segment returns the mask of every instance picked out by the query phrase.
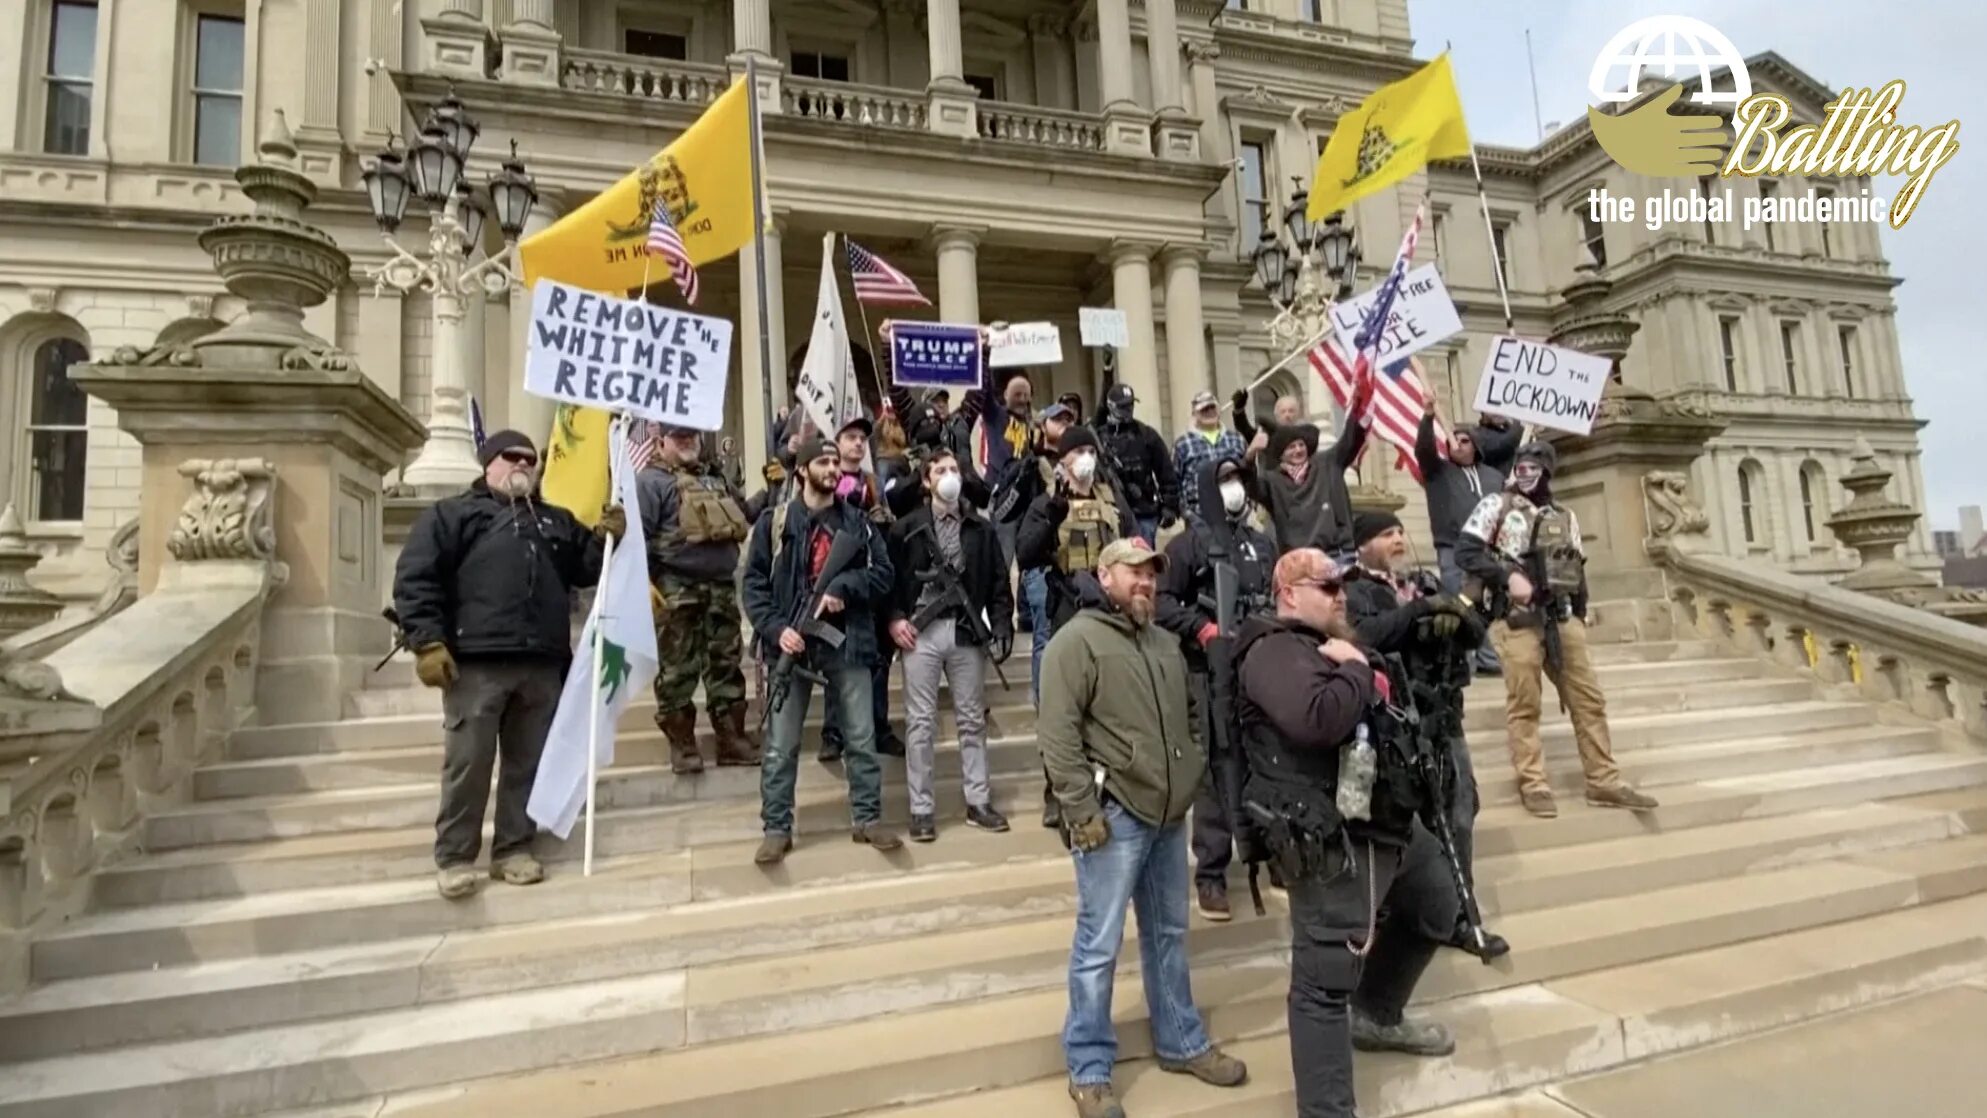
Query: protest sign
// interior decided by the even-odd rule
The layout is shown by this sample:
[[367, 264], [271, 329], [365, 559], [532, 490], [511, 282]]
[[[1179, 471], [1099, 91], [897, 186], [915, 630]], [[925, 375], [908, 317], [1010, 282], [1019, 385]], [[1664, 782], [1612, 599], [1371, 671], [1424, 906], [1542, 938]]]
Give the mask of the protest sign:
[[1107, 346], [1121, 349], [1129, 347], [1129, 334], [1126, 316], [1122, 310], [1110, 308], [1085, 308], [1079, 308], [1081, 344], [1085, 346]]
[[1510, 336], [1500, 336], [1493, 340], [1488, 359], [1481, 373], [1475, 404], [1476, 410], [1581, 435], [1589, 433], [1613, 365], [1607, 358]]
[[[1378, 338], [1375, 364], [1391, 364], [1463, 332], [1463, 324], [1434, 264], [1427, 264], [1407, 272]], [[1365, 317], [1376, 302], [1380, 290], [1376, 288], [1333, 305], [1331, 312], [1334, 329], [1346, 353], [1357, 353], [1356, 340]]]
[[997, 368], [1032, 365], [1059, 365], [1063, 359], [1059, 330], [1053, 323], [1037, 322], [1006, 325], [992, 330], [989, 337], [990, 367]]
[[976, 325], [906, 322], [892, 322], [890, 332], [893, 382], [899, 386], [972, 389], [980, 385], [983, 373], [980, 328]]
[[714, 431], [722, 427], [733, 328], [731, 322], [585, 290], [548, 279], [535, 284], [526, 360], [525, 387], [528, 392], [573, 404], [630, 413], [646, 419]]

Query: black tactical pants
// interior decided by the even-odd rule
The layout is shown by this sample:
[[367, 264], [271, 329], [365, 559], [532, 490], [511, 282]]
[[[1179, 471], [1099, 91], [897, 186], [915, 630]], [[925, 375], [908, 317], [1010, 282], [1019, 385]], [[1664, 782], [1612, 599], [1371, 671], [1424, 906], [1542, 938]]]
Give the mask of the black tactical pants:
[[500, 758], [491, 862], [530, 850], [537, 828], [526, 811], [540, 759], [562, 690], [565, 664], [545, 658], [484, 659], [466, 658], [458, 662], [458, 679], [443, 692], [444, 744], [441, 798], [436, 824], [435, 861], [441, 869], [477, 861], [493, 774]]
[[[1292, 977], [1288, 1001], [1290, 1038], [1299, 1118], [1351, 1118], [1355, 1113], [1349, 1006], [1382, 1024], [1397, 1023], [1420, 977], [1455, 924], [1458, 902], [1437, 842], [1417, 825], [1412, 842], [1406, 849], [1355, 842], [1355, 864], [1328, 882], [1309, 879], [1289, 884], [1293, 945]], [[1351, 949], [1366, 941], [1374, 907], [1380, 910], [1370, 952], [1361, 959]]]
[[1196, 670], [1190, 674], [1190, 686], [1193, 690], [1197, 714], [1202, 724], [1202, 741], [1208, 744], [1208, 761], [1192, 810], [1192, 845], [1196, 882], [1225, 884], [1227, 871], [1233, 855], [1233, 833], [1219, 779], [1220, 759], [1214, 755], [1213, 710], [1209, 697], [1207, 672]]

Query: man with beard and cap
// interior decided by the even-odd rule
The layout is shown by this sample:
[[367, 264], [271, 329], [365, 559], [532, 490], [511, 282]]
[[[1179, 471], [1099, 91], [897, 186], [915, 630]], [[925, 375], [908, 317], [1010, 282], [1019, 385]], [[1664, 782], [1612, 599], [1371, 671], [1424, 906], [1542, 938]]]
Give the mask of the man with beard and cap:
[[[1437, 445], [1435, 400], [1431, 394], [1425, 403], [1415, 446], [1416, 459], [1422, 473], [1432, 537], [1443, 587], [1451, 595], [1462, 591], [1463, 573], [1455, 558], [1456, 541], [1464, 520], [1485, 497], [1502, 491], [1504, 474], [1482, 459], [1483, 442], [1501, 439], [1501, 433], [1476, 426], [1455, 427], [1449, 438], [1446, 458]], [[1486, 641], [1474, 653], [1474, 665], [1480, 673], [1495, 675], [1500, 669], [1495, 651]]]
[[1071, 1094], [1080, 1118], [1125, 1118], [1110, 1083], [1117, 1050], [1111, 1014], [1114, 979], [1128, 904], [1134, 911], [1154, 1051], [1161, 1068], [1226, 1088], [1244, 1082], [1247, 1067], [1211, 1044], [1192, 998], [1186, 944], [1189, 881], [1185, 819], [1206, 765], [1179, 642], [1155, 624], [1156, 579], [1168, 561], [1136, 535], [1107, 544], [1090, 570], [1074, 575], [1082, 608], [1057, 631], [1044, 660], [1037, 740], [1067, 827], [1076, 874], [1078, 908], [1068, 976], [1069, 1008], [1062, 1036]]
[[[842, 733], [854, 841], [887, 851], [901, 847], [901, 840], [881, 822], [881, 769], [876, 755], [870, 704], [871, 670], [877, 657], [877, 613], [888, 609], [893, 577], [884, 537], [867, 515], [837, 495], [841, 457], [835, 444], [817, 437], [804, 442], [797, 457], [802, 476], [797, 495], [759, 520], [751, 535], [743, 582], [744, 607], [768, 663], [785, 654], [804, 658], [841, 700], [825, 712]], [[799, 746], [812, 683], [796, 672], [782, 699], [771, 711], [761, 774], [763, 840], [754, 858], [761, 866], [781, 862], [792, 847]], [[841, 630], [843, 641], [837, 648], [804, 636], [796, 622], [797, 612], [812, 597], [838, 533], [854, 533], [863, 543], [861, 556], [823, 588], [818, 618]]]
[[[1060, 443], [1059, 481], [1055, 489], [1038, 497], [1026, 511], [1017, 540], [1017, 561], [1022, 570], [1042, 570], [1050, 638], [1078, 609], [1078, 597], [1073, 579], [1078, 573], [1094, 569], [1103, 550], [1114, 541], [1137, 535], [1137, 527], [1130, 511], [1102, 476], [1101, 454], [1095, 437], [1087, 428], [1072, 426], [1065, 431]], [[1057, 827], [1060, 817], [1052, 789], [1045, 791], [1043, 827]], [[1045, 648], [1032, 665], [1036, 700], [1039, 705]]]
[[1506, 492], [1485, 497], [1466, 518], [1458, 537], [1457, 560], [1470, 581], [1464, 592], [1468, 598], [1489, 597], [1492, 636], [1504, 668], [1509, 747], [1525, 810], [1544, 819], [1558, 815], [1544, 765], [1539, 730], [1542, 675], [1550, 676], [1571, 719], [1586, 781], [1586, 801], [1592, 806], [1650, 810], [1658, 801], [1625, 783], [1613, 758], [1603, 693], [1589, 653], [1585, 619], [1588, 599], [1583, 541], [1573, 510], [1556, 504], [1550, 487], [1557, 453], [1550, 444], [1534, 441], [1519, 447]]
[[[1468, 657], [1487, 637], [1482, 616], [1456, 593], [1433, 593], [1433, 578], [1414, 571], [1408, 563], [1407, 538], [1399, 518], [1389, 512], [1361, 512], [1353, 518], [1357, 566], [1346, 578], [1345, 611], [1362, 644], [1383, 654], [1398, 654], [1408, 678], [1393, 683], [1413, 688], [1423, 728], [1442, 736], [1453, 765], [1454, 779], [1446, 811], [1459, 863], [1473, 891], [1473, 827], [1480, 803], [1470, 752], [1463, 730], [1463, 689], [1469, 683]], [[1478, 945], [1473, 914], [1460, 912], [1449, 944], [1487, 959], [1509, 953], [1508, 943], [1487, 931]]]
[[1387, 691], [1346, 621], [1343, 572], [1322, 551], [1303, 548], [1281, 556], [1274, 571], [1275, 616], [1250, 618], [1238, 635], [1238, 717], [1250, 774], [1242, 798], [1252, 817], [1262, 822], [1268, 847], [1285, 869], [1292, 938], [1288, 1023], [1298, 1118], [1355, 1118], [1353, 1049], [1442, 1057], [1455, 1050], [1445, 1026], [1406, 1019], [1403, 1009], [1456, 919], [1458, 900], [1439, 846], [1416, 822], [1394, 751], [1378, 747], [1377, 768], [1364, 809], [1340, 795], [1341, 754], [1381, 731]]
[[758, 764], [760, 747], [747, 734], [740, 614], [734, 582], [742, 543], [750, 530], [741, 498], [715, 465], [701, 458], [702, 433], [694, 428], [664, 425], [655, 459], [636, 475], [654, 588], [660, 668], [655, 678], [656, 722], [668, 741], [672, 771], [681, 775], [699, 773], [705, 768], [696, 741], [694, 696], [701, 675], [719, 766]]
[[440, 500], [419, 513], [397, 562], [392, 599], [421, 683], [442, 689], [445, 733], [441, 796], [434, 848], [440, 895], [453, 900], [473, 894], [492, 775], [501, 756], [490, 874], [493, 879], [521, 886], [543, 880], [543, 869], [530, 850], [536, 830], [526, 806], [571, 656], [571, 591], [595, 585], [599, 576], [605, 536], [620, 538], [627, 522], [620, 506], [606, 507], [591, 533], [563, 508], [545, 504], [537, 496], [539, 458], [530, 439], [511, 429], [490, 434], [477, 454], [485, 472], [463, 493]]
[[[1269, 579], [1276, 556], [1273, 543], [1251, 522], [1252, 507], [1239, 446], [1219, 458], [1201, 464], [1192, 487], [1198, 491], [1197, 512], [1188, 514], [1186, 529], [1171, 540], [1164, 552], [1167, 562], [1158, 587], [1158, 622], [1180, 638], [1201, 720], [1202, 741], [1216, 742], [1213, 720], [1217, 715], [1210, 688], [1210, 674], [1217, 641], [1234, 633], [1222, 634], [1218, 626], [1215, 565], [1220, 562], [1236, 571], [1237, 617], [1269, 609]], [[1232, 919], [1226, 874], [1234, 851], [1234, 825], [1215, 765], [1211, 762], [1193, 806], [1193, 845], [1197, 907], [1205, 918], [1219, 922]]]
[[1319, 429], [1311, 423], [1279, 425], [1268, 434], [1267, 461], [1259, 463], [1258, 472], [1275, 540], [1280, 553], [1310, 546], [1332, 555], [1349, 557], [1352, 551], [1351, 530], [1352, 508], [1344, 474], [1358, 458], [1367, 436], [1367, 429], [1349, 415], [1336, 443], [1323, 455], [1318, 454]]
[[1217, 399], [1212, 392], [1201, 391], [1191, 401], [1193, 427], [1175, 441], [1173, 452], [1175, 474], [1181, 487], [1182, 510], [1189, 519], [1201, 511], [1199, 482], [1203, 467], [1211, 461], [1230, 459], [1240, 462], [1246, 451], [1246, 443], [1240, 435], [1222, 426]]
[[1131, 385], [1121, 383], [1113, 385], [1106, 393], [1102, 419], [1095, 432], [1107, 466], [1136, 521], [1138, 534], [1156, 547], [1157, 533], [1177, 522], [1180, 515], [1179, 479], [1174, 469], [1173, 459], [1163, 437], [1152, 427], [1134, 417], [1137, 400]]
[[[876, 428], [867, 415], [859, 414], [847, 421], [835, 436], [839, 473], [835, 495], [866, 515], [886, 533], [893, 518], [877, 473], [870, 468], [870, 441]], [[886, 632], [879, 628], [875, 641], [877, 652], [872, 668], [871, 719], [875, 734], [875, 748], [878, 755], [903, 756], [904, 746], [889, 720], [888, 681], [894, 650]], [[824, 698], [824, 724], [818, 758], [822, 763], [832, 763], [842, 758], [847, 743], [840, 728], [845, 721], [837, 716], [841, 697], [839, 691], [831, 688]], [[880, 612], [875, 615], [879, 625], [884, 619]]]

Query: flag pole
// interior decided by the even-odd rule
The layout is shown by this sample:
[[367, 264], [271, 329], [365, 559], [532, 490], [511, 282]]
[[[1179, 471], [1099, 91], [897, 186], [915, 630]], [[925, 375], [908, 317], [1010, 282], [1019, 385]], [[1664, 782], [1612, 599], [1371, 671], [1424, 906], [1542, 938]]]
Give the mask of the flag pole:
[[[599, 700], [603, 678], [605, 599], [601, 597], [608, 583], [615, 543], [611, 533], [604, 536], [601, 571], [596, 586], [592, 623], [588, 734], [583, 849], [583, 876], [591, 877], [594, 862], [596, 799], [601, 712]], [[618, 493], [617, 474], [625, 448], [615, 446], [614, 432], [618, 427], [620, 418], [617, 414], [610, 421], [609, 437], [610, 465], [609, 487], [610, 503]]]
[[1287, 366], [1298, 356], [1307, 354], [1327, 337], [1334, 332], [1332, 325], [1327, 325], [1324, 330], [1295, 348], [1283, 358], [1268, 368], [1257, 378], [1246, 386], [1246, 390], [1251, 392]]
[[[774, 375], [770, 317], [773, 311], [770, 306], [766, 271], [767, 261], [764, 232], [769, 218], [763, 172], [763, 141], [755, 54], [747, 51], [745, 59], [750, 135], [750, 178], [754, 202], [753, 247], [758, 326], [758, 343], [762, 372], [762, 396], [765, 422], [768, 432], [772, 430], [776, 407], [772, 384]], [[777, 448], [768, 446], [768, 457], [777, 456]]]
[[[1504, 273], [1504, 264], [1498, 249], [1476, 145], [1472, 139], [1469, 143], [1471, 166], [1493, 267], [1492, 271], [1500, 298], [1506, 334], [1515, 334], [1514, 320]], [[1452, 44], [1445, 40], [1445, 54], [1450, 52]]]
[[[872, 357], [872, 381], [878, 392], [879, 398], [879, 418], [883, 408], [888, 406], [889, 396], [884, 384], [880, 366], [875, 356], [875, 350], [870, 349]], [[854, 295], [863, 329], [863, 344], [866, 350], [873, 344], [866, 314], [866, 307], [859, 295], [854, 292], [854, 279], [851, 271], [851, 294]], [[843, 244], [844, 250], [843, 257], [846, 262], [848, 257], [847, 249], [850, 242], [845, 234], [838, 234]]]

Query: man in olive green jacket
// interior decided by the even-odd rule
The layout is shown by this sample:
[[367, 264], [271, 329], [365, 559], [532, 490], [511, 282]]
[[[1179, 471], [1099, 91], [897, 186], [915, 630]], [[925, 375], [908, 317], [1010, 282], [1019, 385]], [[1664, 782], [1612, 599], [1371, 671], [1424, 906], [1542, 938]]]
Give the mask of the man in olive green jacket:
[[1073, 579], [1082, 609], [1054, 635], [1044, 654], [1037, 728], [1039, 746], [1067, 829], [1076, 870], [1078, 909], [1068, 980], [1070, 1003], [1063, 1034], [1071, 1094], [1080, 1118], [1125, 1118], [1110, 1083], [1117, 1043], [1110, 1016], [1114, 975], [1128, 904], [1135, 907], [1154, 1047], [1161, 1068], [1227, 1088], [1246, 1080], [1245, 1065], [1212, 1046], [1191, 996], [1185, 941], [1190, 892], [1185, 821], [1206, 764], [1178, 639], [1153, 623], [1157, 576], [1166, 559], [1134, 535], [1111, 542], [1102, 552], [1094, 578], [1087, 571]]

